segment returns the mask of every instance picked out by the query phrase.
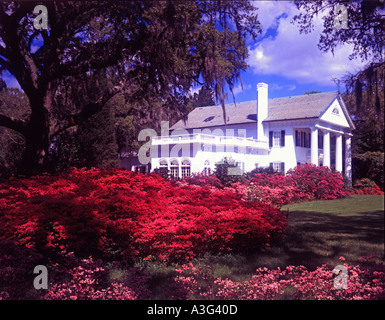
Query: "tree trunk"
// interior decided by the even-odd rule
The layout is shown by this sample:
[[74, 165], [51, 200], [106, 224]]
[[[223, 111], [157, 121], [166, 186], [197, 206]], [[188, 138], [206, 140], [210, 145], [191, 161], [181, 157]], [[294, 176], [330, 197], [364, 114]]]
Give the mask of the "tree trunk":
[[47, 109], [40, 104], [40, 106], [36, 108], [32, 107], [32, 112], [31, 117], [26, 129], [25, 140], [26, 138], [26, 147], [23, 155], [21, 172], [27, 176], [39, 174], [45, 171], [46, 167], [49, 144], [49, 132], [50, 128], [49, 119], [49, 115]]

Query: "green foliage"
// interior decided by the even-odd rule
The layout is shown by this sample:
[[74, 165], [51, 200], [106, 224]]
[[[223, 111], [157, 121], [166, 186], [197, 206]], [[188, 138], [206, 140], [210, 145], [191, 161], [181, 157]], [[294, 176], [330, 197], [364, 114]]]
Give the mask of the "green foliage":
[[273, 168], [269, 166], [270, 167], [260, 167], [256, 168], [249, 172], [245, 173], [245, 176], [247, 180], [249, 180], [255, 176], [255, 174], [275, 175], [284, 175], [284, 173], [282, 172], [276, 172]]
[[376, 186], [376, 183], [373, 181], [367, 178], [362, 178], [364, 179], [355, 180], [353, 183], [353, 187], [356, 189], [373, 188]]
[[241, 168], [237, 166], [236, 162], [232, 159], [227, 159], [226, 156], [223, 160], [215, 164], [216, 167], [214, 171], [214, 176], [220, 180], [223, 186], [230, 186], [232, 183], [237, 182], [242, 182], [246, 181], [246, 177], [244, 177], [243, 172]]
[[369, 151], [362, 154], [356, 154], [352, 156], [353, 180], [359, 180], [365, 178], [367, 178], [373, 181], [379, 186], [381, 190], [384, 190], [384, 152], [371, 152]]
[[115, 133], [114, 120], [110, 105], [107, 105], [100, 111], [88, 119], [79, 126], [77, 133], [79, 144], [79, 160], [78, 167], [84, 167], [113, 168], [117, 168], [119, 164], [118, 155], [118, 147], [116, 142]]
[[[19, 133], [6, 127], [0, 127], [0, 178], [10, 176], [16, 172], [24, 150], [25, 144], [24, 137]], [[17, 89], [10, 89], [4, 88], [0, 92], [0, 114], [2, 114], [14, 118], [18, 118], [24, 120], [28, 119], [30, 114], [28, 101], [26, 95]]]

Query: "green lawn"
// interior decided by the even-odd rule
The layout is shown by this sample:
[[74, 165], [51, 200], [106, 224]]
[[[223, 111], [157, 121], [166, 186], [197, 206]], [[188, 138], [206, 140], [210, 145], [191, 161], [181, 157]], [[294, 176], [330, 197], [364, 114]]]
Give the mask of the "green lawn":
[[[238, 254], [208, 255], [194, 260], [193, 264], [210, 264], [214, 269], [214, 277], [230, 278], [236, 281], [248, 280], [258, 267], [267, 267], [273, 269], [279, 267], [284, 268], [289, 265], [303, 265], [311, 270], [323, 264], [328, 264], [331, 268], [342, 263], [339, 259], [342, 255], [350, 265], [360, 263], [360, 257], [374, 254], [380, 257], [378, 261], [384, 258], [384, 195], [354, 195], [340, 200], [316, 201], [293, 204], [285, 206], [282, 210], [288, 215], [288, 228], [281, 243], [275, 245], [246, 256]], [[156, 298], [169, 298], [161, 288], [168, 285], [168, 278], [174, 274], [173, 270], [176, 266], [153, 265], [143, 265], [153, 277], [153, 287]]]
[[289, 264], [302, 264], [310, 268], [324, 263], [336, 266], [341, 255], [350, 263], [358, 263], [360, 257], [375, 254], [383, 259], [384, 253], [384, 195], [353, 195], [344, 199], [329, 201], [315, 201], [289, 205], [282, 209], [288, 213], [289, 228], [286, 233], [283, 247], [286, 253], [282, 257]]

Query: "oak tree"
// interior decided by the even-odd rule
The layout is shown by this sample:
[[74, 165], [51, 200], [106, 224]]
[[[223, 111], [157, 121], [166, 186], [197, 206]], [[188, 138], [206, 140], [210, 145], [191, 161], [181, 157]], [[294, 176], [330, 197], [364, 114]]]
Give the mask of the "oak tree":
[[188, 92], [193, 84], [207, 85], [214, 90], [217, 100], [224, 106], [226, 86], [231, 92], [242, 71], [246, 69], [247, 48], [245, 42], [247, 35], [255, 38], [261, 31], [255, 8], [247, 1], [234, 0], [196, 1], [97, 1], [54, 1], [42, 2], [47, 9], [47, 27], [36, 28], [34, 8], [39, 2], [3, 1], [0, 6], [0, 71], [6, 70], [13, 75], [28, 98], [30, 113], [29, 119], [16, 119], [0, 113], [0, 125], [19, 132], [25, 139], [25, 149], [22, 166], [25, 174], [34, 174], [45, 170], [50, 145], [55, 136], [82, 123], [103, 108], [108, 101], [118, 93], [124, 96], [126, 100], [140, 103], [156, 96], [164, 107], [182, 112], [188, 98]]

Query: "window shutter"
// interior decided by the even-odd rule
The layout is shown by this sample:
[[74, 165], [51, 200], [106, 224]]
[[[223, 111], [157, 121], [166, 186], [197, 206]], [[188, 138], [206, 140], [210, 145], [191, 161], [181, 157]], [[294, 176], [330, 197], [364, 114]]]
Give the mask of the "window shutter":
[[273, 168], [273, 163], [271, 161], [269, 165], [272, 170]]
[[308, 133], [308, 148], [311, 148], [311, 135], [312, 134]]
[[296, 147], [299, 147], [300, 146], [299, 143], [298, 130], [295, 130], [295, 143]]
[[285, 163], [283, 162], [281, 162], [281, 172], [283, 172], [284, 174], [285, 170]]
[[281, 134], [280, 145], [281, 147], [285, 147], [285, 130], [281, 130]]
[[272, 148], [273, 144], [273, 131], [269, 131], [269, 147]]

